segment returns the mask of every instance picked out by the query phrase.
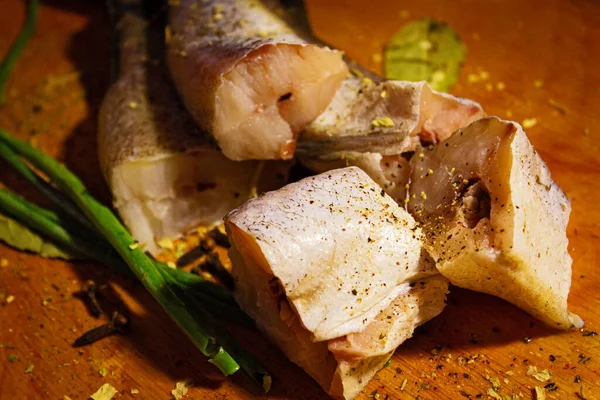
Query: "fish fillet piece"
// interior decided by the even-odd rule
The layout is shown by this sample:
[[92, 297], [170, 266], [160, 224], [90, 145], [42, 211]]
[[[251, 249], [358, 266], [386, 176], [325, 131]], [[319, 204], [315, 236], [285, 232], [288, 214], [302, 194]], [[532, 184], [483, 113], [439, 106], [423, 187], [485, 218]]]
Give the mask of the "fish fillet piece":
[[495, 118], [487, 118], [475, 122], [456, 132], [444, 142], [413, 157], [413, 170], [408, 209], [422, 225], [439, 270], [452, 283], [461, 287], [498, 296], [510, 302], [551, 326], [564, 329], [583, 326], [583, 321], [568, 310], [567, 301], [571, 280], [571, 258], [567, 249], [566, 228], [570, 212], [570, 202], [551, 177], [548, 168], [534, 149], [520, 125]]
[[283, 13], [278, 3], [273, 1], [244, 0], [214, 1], [180, 0], [170, 6], [170, 35], [168, 42], [168, 63], [177, 88], [186, 106], [200, 126], [212, 134], [224, 154], [232, 160], [261, 159], [288, 159], [293, 157], [297, 135], [318, 115], [326, 108], [348, 72], [340, 52], [308, 43], [294, 32], [277, 13]]
[[[285, 293], [304, 325], [319, 342], [362, 330], [402, 291], [402, 284], [422, 276], [422, 267], [419, 261], [422, 257], [422, 234], [411, 216], [382, 191], [377, 184], [358, 168], [350, 167], [307, 178], [247, 202], [226, 217], [226, 225], [238, 246], [250, 246], [265, 257], [263, 268], [280, 280], [285, 289]], [[432, 262], [430, 271], [436, 271]]]
[[[106, 94], [100, 110], [98, 142], [101, 167], [112, 194], [115, 207], [134, 238], [154, 255], [160, 250], [155, 241], [176, 237], [199, 225], [209, 226], [220, 222], [225, 214], [242, 203], [247, 198], [259, 166], [257, 161], [235, 162], [226, 158], [203, 132], [199, 130], [181, 103], [161, 63], [143, 61], [154, 55], [148, 47], [147, 35], [156, 33], [147, 29], [143, 16], [127, 12], [120, 23], [120, 76]], [[151, 41], [153, 47], [164, 42], [160, 38]], [[270, 166], [272, 170], [280, 167]]]
[[289, 359], [303, 368], [334, 398], [350, 399], [356, 396], [389, 358], [397, 346], [413, 334], [414, 328], [439, 314], [445, 305], [447, 282], [436, 270], [434, 262], [424, 249], [422, 235], [414, 220], [375, 184], [366, 174], [355, 166], [308, 178], [247, 202], [225, 218], [225, 224], [232, 246], [230, 254], [237, 303], [256, 321], [257, 325], [286, 355]]
[[414, 151], [419, 143], [436, 144], [448, 137], [456, 130], [484, 116], [483, 110], [477, 103], [432, 90], [427, 82], [388, 81], [374, 83], [369, 79], [354, 77], [346, 80], [326, 111], [306, 128], [299, 141], [297, 154], [303, 164], [317, 173], [350, 165], [357, 166], [365, 171], [396, 201], [403, 201], [406, 195], [405, 185], [409, 182], [410, 168], [403, 153]]

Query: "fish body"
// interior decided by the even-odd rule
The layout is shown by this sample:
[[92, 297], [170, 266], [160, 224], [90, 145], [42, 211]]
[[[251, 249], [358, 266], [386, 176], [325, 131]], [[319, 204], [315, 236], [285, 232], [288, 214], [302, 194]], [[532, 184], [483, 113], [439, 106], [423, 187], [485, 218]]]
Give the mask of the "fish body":
[[569, 200], [552, 179], [548, 168], [531, 144], [521, 126], [516, 123], [493, 118], [485, 118], [457, 131], [447, 140], [432, 148], [424, 149], [411, 160], [412, 172], [408, 209], [422, 225], [439, 270], [451, 283], [461, 287], [497, 296], [514, 304], [552, 327], [566, 329], [583, 326], [581, 318], [568, 310], [567, 299], [571, 282], [571, 258], [567, 250], [568, 242], [566, 228], [571, 208]]
[[226, 158], [208, 136], [199, 129], [183, 106], [161, 61], [162, 41], [155, 27], [149, 28], [146, 19], [139, 13], [129, 12], [124, 14], [118, 26], [120, 30], [120, 71], [118, 79], [109, 89], [103, 101], [99, 115], [99, 129], [98, 140], [100, 164], [113, 196], [114, 205], [134, 238], [153, 254], [159, 251], [156, 242], [164, 238], [174, 238], [199, 225], [209, 226], [220, 222], [226, 213], [240, 204], [247, 198], [259, 166], [257, 161], [234, 162]]
[[446, 138], [457, 129], [484, 116], [483, 110], [477, 103], [432, 90], [426, 82], [386, 81], [375, 83], [370, 79], [355, 77], [346, 80], [325, 112], [318, 117], [305, 129], [298, 144], [298, 156], [302, 163], [316, 172], [320, 172], [351, 165], [357, 166], [365, 171], [396, 201], [403, 201], [406, 196], [406, 187], [410, 178], [410, 169], [404, 153], [414, 152], [420, 143], [435, 144]]
[[171, 74], [187, 108], [201, 127], [212, 134], [225, 156], [234, 160], [261, 159], [288, 159], [293, 157], [297, 135], [318, 115], [326, 108], [348, 72], [340, 52], [308, 43], [291, 28], [281, 16], [283, 11], [277, 2], [252, 0], [218, 1], [180, 0], [171, 4], [167, 56]]
[[443, 309], [448, 282], [437, 273], [434, 262], [424, 249], [422, 233], [411, 216], [382, 191], [380, 187], [362, 171], [354, 166], [310, 177], [249, 201], [225, 217], [225, 225], [232, 244], [231, 255], [237, 302], [256, 322], [258, 327], [274, 341], [292, 361], [304, 368], [323, 388], [336, 398], [354, 398], [389, 358], [394, 349], [411, 335], [415, 327], [434, 317]]

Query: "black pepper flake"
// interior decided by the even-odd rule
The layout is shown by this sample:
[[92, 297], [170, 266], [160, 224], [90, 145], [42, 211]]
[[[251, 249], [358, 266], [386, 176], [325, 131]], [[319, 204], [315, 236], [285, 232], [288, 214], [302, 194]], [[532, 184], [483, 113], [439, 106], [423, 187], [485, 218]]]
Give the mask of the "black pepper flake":
[[554, 355], [550, 354], [549, 356], [549, 360], [552, 362], [556, 361], [556, 357]]
[[528, 337], [526, 337], [522, 340], [526, 343], [531, 343], [532, 339]]
[[471, 396], [471, 395], [467, 393], [463, 390], [463, 391], [458, 392], [462, 395], [460, 396], [462, 396], [466, 398], [469, 398], [470, 400]]
[[588, 330], [583, 330], [582, 332], [582, 336], [586, 337], [589, 336], [596, 336], [597, 334], [597, 332]]
[[351, 293], [356, 296], [357, 294], [357, 290], [355, 289], [353, 289]]
[[580, 383], [581, 381], [580, 375], [576, 375], [574, 379], [574, 383]]
[[467, 379], [470, 379], [470, 375], [466, 373], [463, 373], [463, 377]]

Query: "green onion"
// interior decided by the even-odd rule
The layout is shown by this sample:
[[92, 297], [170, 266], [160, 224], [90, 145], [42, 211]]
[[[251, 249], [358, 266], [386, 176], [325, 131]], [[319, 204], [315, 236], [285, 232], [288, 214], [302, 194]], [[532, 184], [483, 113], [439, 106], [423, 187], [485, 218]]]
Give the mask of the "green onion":
[[[42, 172], [64, 193], [76, 204], [90, 221], [114, 248], [148, 290], [201, 351], [227, 376], [235, 372], [241, 367], [254, 380], [263, 386], [265, 390], [269, 389], [271, 380], [269, 374], [224, 330], [220, 328], [203, 306], [189, 295], [179, 290], [172, 276], [163, 268], [145, 254], [135, 243], [129, 233], [108, 207], [98, 202], [87, 190], [83, 183], [66, 168], [50, 157], [26, 143], [19, 140], [0, 129], [0, 140]], [[241, 361], [239, 365], [231, 355], [230, 351]]]
[[5, 58], [0, 65], [0, 104], [3, 104], [3, 88], [17, 59], [28, 41], [34, 30], [37, 17], [38, 5], [38, 0], [31, 0], [29, 4], [28, 11], [25, 23], [21, 31], [13, 44], [9, 50]]

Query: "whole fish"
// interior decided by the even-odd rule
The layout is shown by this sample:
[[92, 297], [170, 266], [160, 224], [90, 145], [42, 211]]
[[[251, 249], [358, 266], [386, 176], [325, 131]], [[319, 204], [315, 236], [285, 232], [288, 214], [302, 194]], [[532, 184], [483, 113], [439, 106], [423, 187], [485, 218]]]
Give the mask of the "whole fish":
[[422, 225], [439, 271], [454, 285], [500, 297], [514, 304], [550, 326], [563, 329], [583, 326], [581, 318], [568, 310], [567, 300], [571, 282], [571, 258], [567, 250], [568, 242], [566, 228], [571, 208], [567, 198], [552, 178], [546, 165], [533, 147], [519, 124], [494, 118], [479, 120], [456, 132], [445, 141], [434, 147], [424, 149], [411, 160], [412, 170], [408, 210]]
[[354, 166], [310, 177], [248, 201], [225, 218], [226, 229], [232, 245], [230, 256], [232, 261], [236, 300], [289, 359], [302, 367], [333, 397], [349, 399], [356, 396], [402, 342], [412, 335], [414, 328], [439, 314], [443, 309], [448, 282], [436, 272], [434, 263], [423, 246], [423, 235], [413, 218], [382, 191], [380, 187], [362, 171]]
[[[107, 92], [100, 110], [98, 142], [101, 167], [113, 195], [114, 206], [136, 240], [152, 253], [160, 251], [156, 243], [162, 239], [176, 237], [199, 225], [209, 226], [220, 222], [225, 214], [246, 200], [259, 172], [259, 163], [255, 161], [234, 162], [224, 157], [207, 135], [198, 128], [181, 103], [162, 62], [164, 50], [160, 24], [149, 26], [138, 3], [137, 9], [130, 4], [118, 22], [120, 55], [119, 77]], [[272, 172], [270, 180], [283, 180], [283, 175], [277, 175], [277, 167], [268, 167]]]
[[168, 46], [167, 58], [171, 74], [186, 106], [200, 126], [212, 135], [225, 155], [232, 160], [261, 159], [288, 159], [293, 157], [297, 135], [315, 118], [324, 111], [348, 73], [340, 52], [309, 43], [292, 29], [281, 16], [284, 12], [278, 2], [254, 0], [179, 0], [170, 2], [170, 20], [167, 38]]

